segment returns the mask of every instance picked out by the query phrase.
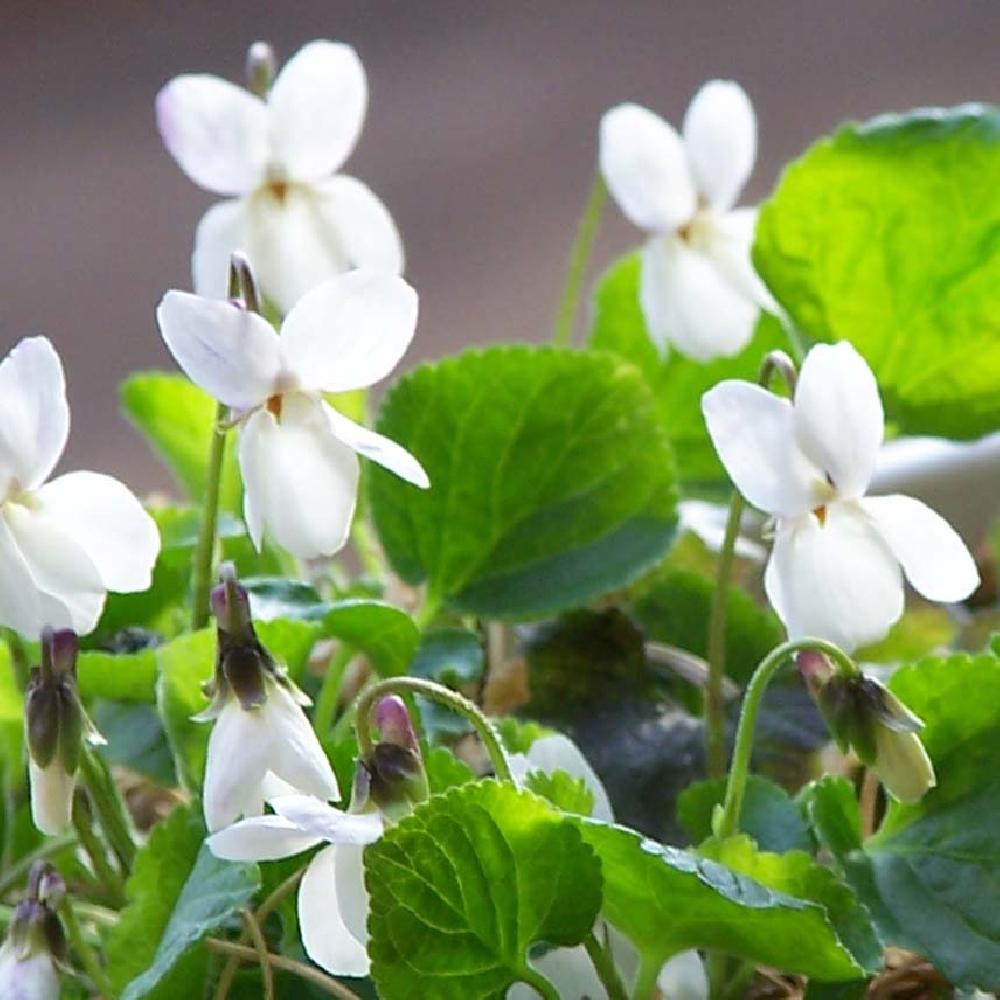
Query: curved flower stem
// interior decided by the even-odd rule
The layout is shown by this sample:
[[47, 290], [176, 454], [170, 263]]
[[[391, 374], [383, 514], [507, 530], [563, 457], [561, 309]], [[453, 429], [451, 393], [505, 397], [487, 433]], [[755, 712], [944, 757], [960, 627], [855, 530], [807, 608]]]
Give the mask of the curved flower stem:
[[268, 955], [267, 945], [256, 917], [250, 909], [244, 908], [239, 912], [258, 956], [263, 984], [263, 1000], [274, 1000], [274, 978]]
[[816, 650], [825, 654], [840, 673], [846, 676], [855, 676], [859, 670], [845, 653], [832, 643], [817, 638], [803, 638], [784, 643], [773, 650], [758, 665], [747, 687], [740, 716], [722, 810], [713, 826], [713, 832], [720, 838], [732, 836], [738, 831], [740, 817], [748, 774], [757, 716], [766, 687], [774, 675], [794, 653], [804, 650]]
[[85, 746], [81, 755], [80, 771], [83, 782], [86, 787], [102, 830], [125, 875], [130, 872], [136, 853], [136, 847], [126, 809], [105, 762], [99, 758], [91, 748]]
[[[322, 971], [306, 964], [289, 958], [283, 955], [268, 952], [267, 957], [269, 963], [272, 967], [293, 973], [313, 983], [332, 996], [347, 1000], [360, 1000], [357, 994]], [[205, 943], [209, 950], [241, 961], [256, 962], [259, 955], [254, 948], [215, 938], [208, 938]]]
[[545, 1000], [560, 1000], [559, 994], [550, 981], [539, 973], [532, 969], [526, 968], [519, 973], [519, 981], [526, 983], [530, 986]]
[[228, 409], [220, 403], [217, 409], [209, 456], [203, 514], [194, 556], [193, 571], [191, 629], [196, 630], [208, 624], [211, 587], [214, 580], [213, 567], [216, 543], [221, 476], [226, 442], [226, 433], [223, 423]]
[[354, 648], [345, 644], [340, 647], [330, 660], [316, 699], [313, 720], [314, 729], [321, 740], [329, 734], [336, 708], [345, 672], [354, 654]]
[[598, 230], [607, 190], [599, 170], [595, 176], [582, 213], [569, 257], [562, 295], [560, 301], [552, 341], [552, 345], [566, 347], [571, 345], [574, 324], [591, 249]]
[[735, 490], [731, 498], [723, 542], [719, 554], [714, 588], [711, 602], [707, 653], [708, 671], [704, 703], [707, 772], [709, 778], [721, 778], [726, 772], [726, 722], [724, 690], [728, 596], [736, 543], [744, 505], [741, 495]]
[[435, 682], [420, 678], [404, 676], [386, 679], [375, 684], [364, 693], [358, 701], [356, 711], [356, 727], [360, 759], [369, 760], [375, 750], [371, 737], [370, 713], [379, 699], [390, 694], [419, 694], [441, 704], [462, 716], [473, 725], [480, 737], [489, 756], [498, 780], [513, 781], [508, 758], [495, 727], [474, 703], [460, 694]]
[[[303, 877], [307, 866], [303, 865], [274, 889], [253, 914], [258, 928], [266, 919], [298, 885]], [[240, 954], [230, 953], [226, 964], [220, 976], [215, 993], [215, 1000], [225, 1000], [231, 987], [240, 962]], [[245, 928], [239, 942], [240, 947], [249, 939], [250, 933]]]
[[592, 929], [583, 943], [598, 976], [608, 995], [609, 1000], [628, 1000], [628, 995], [615, 967], [613, 960], [608, 951], [603, 948]]
[[78, 839], [89, 859], [100, 884], [114, 906], [121, 907], [126, 903], [123, 877], [114, 869], [108, 858], [103, 845], [93, 831], [80, 799], [75, 799], [72, 809], [72, 823]]
[[97, 956], [87, 942], [68, 896], [59, 909], [71, 947], [76, 953], [97, 990], [107, 1000], [112, 1000], [115, 996], [111, 983]]

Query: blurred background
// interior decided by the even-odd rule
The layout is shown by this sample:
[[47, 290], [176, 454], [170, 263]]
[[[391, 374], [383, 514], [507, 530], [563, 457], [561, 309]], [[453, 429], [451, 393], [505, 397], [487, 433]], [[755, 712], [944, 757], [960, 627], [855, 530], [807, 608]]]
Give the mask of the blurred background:
[[[744, 203], [767, 196], [783, 164], [840, 121], [913, 106], [998, 98], [998, 0], [848, 0], [835, 3], [575, 0], [571, 2], [468, 0], [298, 0], [282, 3], [109, 0], [0, 0], [0, 113], [3, 198], [0, 207], [0, 345], [4, 353], [23, 335], [44, 332], [55, 341], [67, 368], [74, 429], [62, 468], [88, 467], [117, 474], [141, 491], [169, 486], [169, 478], [117, 411], [117, 384], [132, 369], [173, 366], [158, 337], [152, 311], [167, 287], [189, 287], [189, 257], [195, 224], [214, 197], [192, 185], [163, 150], [154, 125], [153, 101], [158, 88], [177, 73], [203, 70], [241, 81], [246, 45], [259, 38], [273, 42], [280, 62], [311, 38], [326, 37], [354, 44], [367, 68], [371, 98], [366, 128], [346, 170], [371, 185], [393, 212], [407, 247], [408, 277], [421, 295], [421, 325], [407, 365], [474, 343], [504, 339], [537, 341], [549, 337], [570, 241], [595, 168], [597, 119], [608, 106], [633, 98], [678, 124], [691, 94], [709, 76], [731, 77], [742, 83], [757, 106], [761, 153]], [[638, 237], [610, 208], [593, 261], [595, 272]]]

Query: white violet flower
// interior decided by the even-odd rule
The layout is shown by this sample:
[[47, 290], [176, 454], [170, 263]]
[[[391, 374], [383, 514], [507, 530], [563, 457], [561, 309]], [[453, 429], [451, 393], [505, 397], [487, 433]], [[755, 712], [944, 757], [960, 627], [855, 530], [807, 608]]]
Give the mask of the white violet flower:
[[292, 856], [324, 842], [328, 844], [311, 859], [299, 886], [297, 907], [303, 946], [311, 959], [332, 974], [359, 977], [369, 974], [370, 964], [367, 952], [367, 920], [369, 900], [363, 877], [363, 848], [381, 837], [383, 822], [379, 812], [346, 813], [306, 795], [280, 795], [269, 800], [275, 813], [246, 819], [211, 835], [206, 842], [217, 857], [239, 861], [275, 860]]
[[0, 364], [0, 623], [34, 640], [45, 626], [68, 627], [83, 635], [93, 630], [100, 616], [108, 591], [139, 592], [148, 589], [160, 544], [157, 526], [128, 488], [112, 477], [84, 471], [69, 473], [47, 481], [63, 452], [68, 437], [70, 421], [62, 363], [48, 338], [34, 337], [23, 339]]
[[641, 255], [640, 303], [650, 336], [662, 350], [671, 344], [683, 354], [700, 361], [738, 353], [749, 342], [761, 306], [773, 312], [777, 307], [753, 269], [750, 258], [757, 209], [733, 208], [755, 162], [757, 137], [755, 112], [745, 92], [733, 81], [712, 80], [702, 86], [687, 109], [681, 137], [673, 127], [650, 110], [628, 102], [611, 109], [601, 118], [599, 165], [610, 192], [627, 218], [650, 235]]
[[[565, 735], [557, 733], [535, 739], [526, 754], [511, 754], [510, 763], [515, 779], [521, 784], [533, 770], [551, 775], [560, 770], [582, 782], [593, 797], [591, 817], [602, 822], [615, 823], [612, 806], [602, 782], [577, 746]], [[554, 948], [532, 961], [532, 965], [554, 985], [561, 997], [587, 997], [596, 1000], [606, 1000], [607, 994], [583, 945], [571, 948]], [[664, 964], [657, 979], [657, 985], [663, 996], [672, 1000], [708, 1000], [708, 980], [699, 954], [695, 949], [676, 954]], [[599, 939], [606, 937], [617, 969], [627, 987], [638, 971], [640, 957], [631, 942], [611, 925], [599, 922], [595, 930]], [[535, 990], [526, 984], [518, 983], [507, 989], [506, 1000], [533, 1000], [536, 996]]]
[[319, 39], [308, 44], [288, 60], [263, 99], [223, 79], [207, 74], [181, 75], [164, 86], [156, 100], [157, 123], [165, 145], [187, 175], [203, 188], [230, 198], [209, 209], [198, 226], [192, 263], [195, 290], [208, 297], [225, 298], [229, 258], [237, 250], [246, 251], [255, 265], [264, 292], [285, 314], [305, 292], [329, 276], [360, 266], [401, 273], [404, 254], [397, 230], [385, 206], [367, 186], [354, 178], [337, 173], [357, 143], [368, 101], [364, 69], [352, 47]]
[[903, 575], [926, 598], [947, 603], [966, 598], [980, 581], [975, 563], [960, 537], [942, 517], [916, 499], [900, 495], [865, 497], [883, 438], [884, 418], [876, 380], [866, 363], [849, 343], [815, 346], [805, 358], [792, 402], [745, 381], [725, 380], [704, 395], [702, 407], [712, 441], [735, 486], [751, 504], [774, 517], [774, 544], [765, 575], [766, 592], [791, 637], [825, 638], [847, 651], [882, 638], [902, 613], [904, 605]]
[[346, 543], [356, 500], [360, 453], [423, 489], [429, 485], [426, 473], [414, 457], [398, 445], [335, 411], [322, 395], [367, 387], [389, 374], [409, 346], [417, 322], [417, 293], [399, 276], [356, 270], [328, 279], [303, 297], [282, 322], [280, 337], [265, 319], [234, 304], [177, 291], [168, 291], [156, 312], [161, 333], [175, 359], [193, 381], [230, 408], [240, 425], [239, 462], [245, 488], [244, 515], [251, 538], [260, 549], [265, 528], [280, 545], [296, 556], [307, 558], [334, 554]]

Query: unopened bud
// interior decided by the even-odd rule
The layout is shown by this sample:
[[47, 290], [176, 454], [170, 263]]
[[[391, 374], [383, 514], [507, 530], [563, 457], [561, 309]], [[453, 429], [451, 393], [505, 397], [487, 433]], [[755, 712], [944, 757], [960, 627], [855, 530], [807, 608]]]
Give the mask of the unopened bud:
[[47, 628], [42, 634], [40, 666], [31, 671], [26, 690], [25, 707], [25, 725], [26, 739], [32, 759], [39, 768], [47, 768], [57, 759], [68, 775], [77, 770], [86, 721], [76, 690], [76, 659], [79, 638], [70, 630], [53, 631]]
[[853, 749], [861, 761], [877, 773], [888, 791], [900, 801], [917, 802], [936, 782], [932, 764], [918, 734], [923, 725], [922, 721], [881, 684], [872, 678], [858, 674], [850, 677], [837, 674], [819, 688], [817, 703], [835, 739], [842, 750]]
[[380, 741], [375, 745], [371, 758], [363, 762], [369, 781], [368, 792], [372, 800], [389, 819], [397, 819], [409, 813], [414, 805], [428, 798], [429, 790], [418, 739], [405, 703], [395, 694], [380, 699], [373, 712], [373, 720], [380, 733]]
[[54, 868], [46, 863], [38, 862], [32, 868], [29, 877], [26, 895], [15, 907], [8, 940], [13, 949], [15, 960], [22, 963], [37, 955], [49, 955], [59, 960], [64, 959], [66, 952], [65, 938], [62, 926], [56, 912], [65, 895], [65, 884]]
[[228, 286], [229, 298], [248, 311], [256, 313], [261, 313], [260, 298], [258, 288], [249, 259], [244, 252], [236, 251], [231, 254], [230, 261]]
[[811, 649], [798, 651], [795, 658], [795, 663], [813, 698], [818, 698], [821, 687], [832, 678], [835, 672], [834, 668], [825, 654], [817, 650]]
[[248, 48], [246, 63], [246, 80], [248, 89], [258, 97], [265, 97], [270, 88], [275, 76], [276, 68], [275, 54], [271, 45], [263, 41], [256, 41]]

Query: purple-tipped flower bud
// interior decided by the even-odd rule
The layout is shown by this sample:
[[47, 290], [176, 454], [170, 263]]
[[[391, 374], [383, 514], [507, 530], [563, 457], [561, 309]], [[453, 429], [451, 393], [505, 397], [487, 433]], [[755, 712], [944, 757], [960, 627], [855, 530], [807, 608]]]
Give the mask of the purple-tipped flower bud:
[[[65, 937], [57, 911], [65, 896], [65, 884], [54, 868], [46, 863], [38, 862], [32, 867], [29, 877], [26, 896], [20, 900], [15, 908], [8, 939], [2, 951], [10, 949], [13, 963], [23, 965], [33, 958], [39, 956], [51, 957], [61, 961], [66, 955]], [[29, 974], [25, 970], [20, 969], [22, 977]], [[26, 995], [14, 992], [15, 996]]]
[[821, 687], [833, 677], [835, 671], [833, 666], [825, 654], [817, 650], [808, 649], [799, 651], [795, 658], [795, 663], [813, 698], [818, 698]]
[[398, 819], [410, 812], [413, 805], [423, 801], [428, 797], [429, 791], [418, 739], [405, 703], [396, 694], [381, 698], [373, 711], [373, 720], [380, 732], [380, 741], [375, 745], [371, 758], [363, 762], [363, 769], [368, 772], [370, 798], [388, 819]]

